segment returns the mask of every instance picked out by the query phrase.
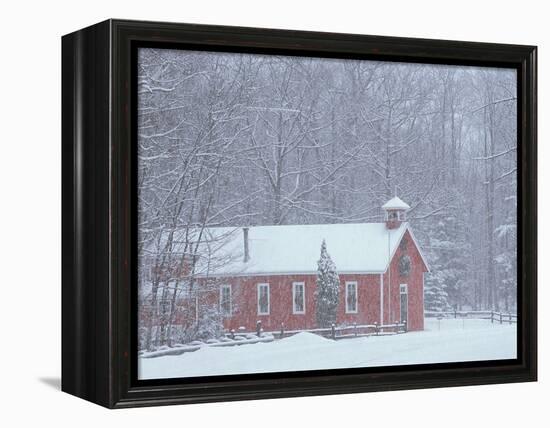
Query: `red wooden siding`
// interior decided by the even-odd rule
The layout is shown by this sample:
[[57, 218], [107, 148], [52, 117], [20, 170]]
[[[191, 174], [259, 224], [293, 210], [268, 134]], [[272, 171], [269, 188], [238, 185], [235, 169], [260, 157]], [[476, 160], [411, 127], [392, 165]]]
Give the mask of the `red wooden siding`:
[[[315, 302], [316, 274], [303, 274], [299, 275], [269, 275], [220, 278], [214, 281], [221, 285], [231, 284], [231, 296], [232, 314], [224, 319], [224, 328], [238, 330], [241, 326], [247, 331], [255, 331], [257, 321], [261, 320], [264, 331], [279, 331], [283, 322], [285, 330], [313, 329], [317, 327]], [[408, 230], [402, 238], [404, 244], [398, 246], [387, 272], [383, 274], [383, 324], [392, 324], [400, 320], [400, 284], [407, 284], [408, 300], [408, 330], [423, 330], [424, 324], [423, 279], [424, 273], [427, 268]], [[337, 324], [369, 324], [380, 323], [380, 284], [381, 274], [340, 274], [340, 297], [337, 315]], [[305, 314], [293, 314], [293, 282], [302, 282], [305, 286]], [[357, 313], [346, 313], [346, 282], [357, 281]], [[258, 315], [258, 284], [269, 283], [269, 315]], [[181, 306], [175, 321], [176, 324], [189, 322], [195, 315], [195, 302], [179, 302]], [[212, 292], [202, 294], [201, 301], [214, 305], [219, 304], [220, 295], [219, 288], [215, 287]], [[399, 270], [399, 260], [404, 253], [410, 257], [411, 265], [409, 275], [405, 277], [401, 276]]]
[[[338, 324], [353, 324], [355, 321], [358, 325], [365, 324], [373, 324], [379, 321], [380, 317], [379, 310], [380, 306], [379, 302], [380, 294], [380, 274], [340, 274], [340, 297], [337, 315], [337, 320]], [[357, 298], [358, 302], [357, 307], [357, 313], [346, 313], [346, 282], [357, 281]]]
[[[233, 316], [225, 320], [224, 326], [229, 329], [237, 329], [244, 326], [247, 331], [253, 331], [256, 327], [256, 321], [261, 320], [263, 330], [279, 330], [282, 322], [286, 329], [308, 329], [315, 328], [314, 307], [315, 275], [279, 275], [277, 276], [263, 276], [239, 277], [230, 279], [234, 292], [233, 297], [234, 307]], [[293, 282], [303, 282], [305, 286], [305, 314], [293, 314], [293, 297], [292, 286]], [[261, 282], [269, 284], [269, 315], [258, 315], [258, 286]]]
[[[408, 231], [407, 231], [401, 240], [405, 241], [406, 251], [402, 250], [402, 245], [398, 246], [391, 263], [390, 268], [384, 275], [384, 324], [394, 323], [400, 319], [400, 284], [407, 284], [408, 294], [408, 330], [423, 330], [424, 326], [423, 277], [426, 268], [421, 256]], [[407, 254], [411, 260], [411, 269], [408, 277], [402, 277], [399, 273], [399, 260], [402, 254]], [[390, 299], [387, 298], [388, 294], [392, 295]], [[388, 285], [391, 279], [391, 287]], [[387, 292], [390, 288], [391, 293]]]
[[[253, 331], [259, 319], [262, 323], [262, 328], [267, 331], [273, 330], [278, 331], [284, 322], [285, 330], [306, 329], [317, 328], [315, 300], [316, 275], [273, 275], [271, 276], [261, 276], [229, 278], [224, 282], [232, 284], [233, 316], [225, 320], [224, 327], [228, 329], [237, 329], [244, 326], [247, 331]], [[341, 274], [340, 279], [340, 298], [336, 321], [340, 324], [347, 323], [370, 324], [379, 321], [379, 294], [380, 274], [367, 275], [363, 274]], [[293, 282], [303, 282], [305, 286], [305, 314], [293, 314], [292, 289]], [[259, 315], [257, 301], [258, 285], [262, 283], [268, 283], [270, 290], [270, 308], [269, 315]], [[345, 284], [349, 281], [357, 281], [357, 313], [346, 313], [345, 298]]]

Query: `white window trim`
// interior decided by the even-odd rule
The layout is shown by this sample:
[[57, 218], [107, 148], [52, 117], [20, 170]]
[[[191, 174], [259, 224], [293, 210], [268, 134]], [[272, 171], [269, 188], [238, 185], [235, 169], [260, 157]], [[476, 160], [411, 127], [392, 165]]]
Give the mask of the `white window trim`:
[[[270, 313], [270, 287], [269, 283], [258, 283], [257, 286], [257, 314], [260, 315], [269, 315]], [[267, 288], [267, 312], [261, 312], [260, 307], [260, 290], [263, 286]]]
[[[232, 294], [232, 289], [231, 284], [223, 284], [220, 286], [219, 305], [219, 310], [223, 317], [230, 317], [233, 315]], [[229, 289], [229, 313], [227, 314], [222, 312], [223, 290], [225, 289]]]
[[[292, 306], [293, 314], [305, 314], [306, 312], [306, 308], [305, 287], [305, 282], [293, 282], [292, 285]], [[303, 305], [302, 303], [303, 310], [301, 311], [297, 311], [295, 306], [296, 288], [300, 285], [301, 285], [303, 290], [302, 295], [303, 301]]]
[[408, 294], [408, 285], [406, 284], [400, 284], [400, 294]]
[[[169, 299], [160, 299], [158, 303], [159, 313], [159, 314], [163, 314], [162, 315], [170, 313], [171, 305], [171, 300]], [[166, 309], [166, 312], [163, 310]]]
[[[345, 286], [345, 313], [355, 314], [358, 313], [358, 285], [357, 281], [346, 281]], [[349, 286], [351, 286], [352, 285], [356, 286], [355, 287], [355, 310], [349, 310], [348, 305], [348, 298]]]

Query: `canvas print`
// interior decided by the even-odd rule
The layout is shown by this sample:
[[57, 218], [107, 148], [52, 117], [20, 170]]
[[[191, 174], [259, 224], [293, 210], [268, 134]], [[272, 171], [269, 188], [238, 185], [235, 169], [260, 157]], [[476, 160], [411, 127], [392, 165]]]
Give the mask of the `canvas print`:
[[138, 379], [153, 379], [513, 359], [517, 358], [517, 77], [514, 69], [167, 49], [140, 48], [137, 55], [138, 237]]

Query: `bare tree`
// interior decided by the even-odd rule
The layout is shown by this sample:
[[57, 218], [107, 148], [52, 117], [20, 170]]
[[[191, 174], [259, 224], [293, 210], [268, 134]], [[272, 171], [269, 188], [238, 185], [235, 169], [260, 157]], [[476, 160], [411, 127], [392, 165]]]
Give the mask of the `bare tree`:
[[516, 303], [516, 118], [516, 74], [510, 70], [483, 68], [187, 51], [143, 48], [138, 53], [138, 193], [140, 314], [143, 348], [171, 344], [180, 337], [214, 333], [221, 320], [216, 304], [205, 298], [220, 285], [208, 273], [208, 265], [228, 263], [218, 252], [220, 237], [211, 233], [214, 227], [274, 224], [306, 224], [381, 221], [380, 206], [396, 192], [412, 206], [410, 218], [433, 269], [427, 280], [433, 296], [454, 308], [513, 308]]

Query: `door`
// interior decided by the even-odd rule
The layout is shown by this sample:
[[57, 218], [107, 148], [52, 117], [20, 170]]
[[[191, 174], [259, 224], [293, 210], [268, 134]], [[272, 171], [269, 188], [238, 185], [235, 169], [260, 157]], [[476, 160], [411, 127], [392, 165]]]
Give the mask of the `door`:
[[400, 287], [400, 319], [401, 323], [406, 322], [407, 322], [408, 325], [408, 295], [407, 284], [401, 284]]

